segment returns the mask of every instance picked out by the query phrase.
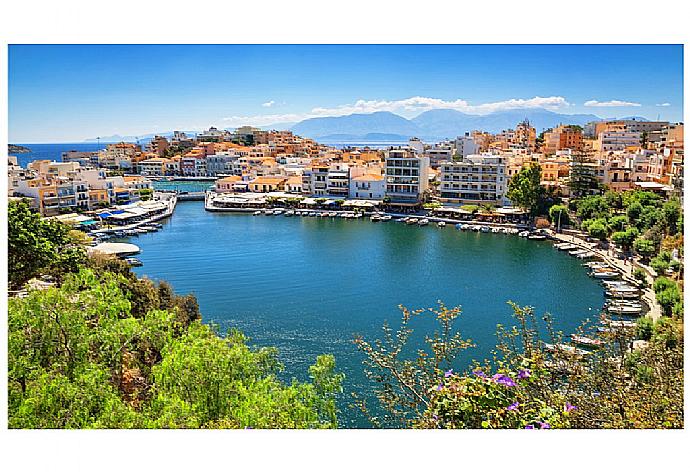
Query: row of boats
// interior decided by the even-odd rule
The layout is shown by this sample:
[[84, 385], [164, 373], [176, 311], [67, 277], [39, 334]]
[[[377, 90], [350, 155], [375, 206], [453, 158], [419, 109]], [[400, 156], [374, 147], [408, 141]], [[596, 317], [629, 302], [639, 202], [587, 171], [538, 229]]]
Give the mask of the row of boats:
[[162, 229], [162, 225], [157, 223], [148, 223], [143, 225], [142, 225], [129, 229], [114, 231], [113, 234], [116, 237], [126, 237], [137, 236], [151, 232], [156, 232]]
[[267, 209], [262, 210], [258, 210], [253, 213], [254, 216], [279, 216], [281, 215], [287, 217], [297, 216], [308, 217], [318, 217], [323, 218], [327, 217], [336, 218], [336, 217], [341, 218], [356, 219], [364, 217], [361, 213], [353, 212], [320, 211], [302, 210]]

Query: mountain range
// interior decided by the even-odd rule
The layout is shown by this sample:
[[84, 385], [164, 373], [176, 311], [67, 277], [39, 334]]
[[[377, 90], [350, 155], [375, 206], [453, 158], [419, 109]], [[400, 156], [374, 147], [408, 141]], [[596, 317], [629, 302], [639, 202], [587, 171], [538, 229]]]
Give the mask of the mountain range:
[[583, 125], [589, 122], [600, 120], [598, 116], [591, 114], [562, 114], [543, 109], [530, 109], [503, 111], [484, 115], [472, 115], [449, 109], [434, 109], [422, 113], [410, 120], [390, 112], [377, 112], [369, 114], [355, 114], [338, 117], [312, 118], [302, 121], [291, 127], [292, 131], [299, 135], [321, 140], [354, 139], [361, 139], [366, 135], [372, 133], [380, 133], [398, 137], [402, 140], [414, 136], [430, 141], [435, 141], [455, 137], [474, 130], [481, 130], [493, 133], [506, 129], [514, 128], [521, 121], [528, 119], [538, 132], [563, 124]]
[[[393, 113], [384, 111], [367, 114], [352, 114], [343, 116], [311, 118], [295, 123], [279, 123], [260, 127], [265, 130], [276, 129], [289, 129], [296, 134], [325, 142], [362, 141], [404, 141], [414, 136], [429, 142], [434, 142], [459, 136], [467, 132], [478, 130], [497, 133], [505, 129], [514, 129], [517, 124], [527, 118], [538, 133], [561, 124], [584, 125], [589, 122], [603, 120], [594, 114], [562, 114], [539, 108], [527, 109], [501, 111], [483, 115], [468, 114], [449, 109], [435, 109], [424, 112], [413, 118], [409, 119]], [[116, 135], [99, 138], [102, 143], [124, 141], [146, 143], [155, 135], [172, 136], [172, 131], [135, 136], [124, 136]], [[625, 117], [620, 119], [636, 119], [640, 121], [648, 121], [643, 117]], [[199, 131], [185, 131], [189, 137], [194, 135]], [[96, 142], [92, 137], [85, 142]]]

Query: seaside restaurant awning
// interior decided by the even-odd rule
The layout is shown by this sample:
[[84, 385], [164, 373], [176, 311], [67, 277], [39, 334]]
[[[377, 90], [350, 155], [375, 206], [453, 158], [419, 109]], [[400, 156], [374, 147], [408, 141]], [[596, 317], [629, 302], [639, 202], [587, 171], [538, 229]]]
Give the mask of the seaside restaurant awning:
[[317, 203], [315, 199], [313, 198], [306, 198], [300, 202], [306, 205], [314, 205]]
[[527, 212], [521, 209], [513, 207], [504, 207], [500, 208], [496, 208], [494, 211], [499, 214], [504, 215], [523, 215], [527, 213]]
[[51, 218], [66, 224], [76, 225], [77, 224], [82, 224], [83, 222], [91, 220], [91, 218], [86, 216], [75, 213], [65, 214], [56, 216]]
[[342, 206], [347, 207], [355, 207], [370, 208], [375, 206], [380, 202], [365, 200], [347, 200], [343, 202]]

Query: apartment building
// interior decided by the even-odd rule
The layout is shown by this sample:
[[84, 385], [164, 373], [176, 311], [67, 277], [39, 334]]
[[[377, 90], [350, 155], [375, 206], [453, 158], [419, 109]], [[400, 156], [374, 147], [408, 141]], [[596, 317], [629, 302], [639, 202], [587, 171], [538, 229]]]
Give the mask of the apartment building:
[[641, 132], [617, 131], [607, 131], [605, 132], [599, 133], [596, 147], [598, 151], [604, 152], [615, 151], [622, 151], [629, 147], [635, 147], [640, 145], [641, 141]]
[[439, 189], [441, 202], [457, 204], [490, 204], [501, 206], [509, 203], [505, 195], [507, 190], [506, 157], [492, 154], [482, 154], [480, 155], [470, 155], [460, 161], [449, 161], [441, 164], [439, 178], [440, 184]]
[[480, 152], [480, 145], [478, 141], [475, 136], [467, 132], [464, 136], [460, 136], [455, 139], [455, 155], [462, 159], [468, 156], [468, 155], [477, 154]]
[[421, 203], [429, 186], [429, 157], [417, 155], [411, 148], [391, 148], [385, 152], [385, 165], [386, 195], [392, 203], [411, 204]]
[[553, 129], [544, 133], [544, 143], [542, 147], [542, 152], [545, 154], [554, 154], [558, 151], [568, 149], [575, 151], [581, 151], [583, 148], [583, 135], [581, 129], [578, 127], [566, 125], [561, 125]]

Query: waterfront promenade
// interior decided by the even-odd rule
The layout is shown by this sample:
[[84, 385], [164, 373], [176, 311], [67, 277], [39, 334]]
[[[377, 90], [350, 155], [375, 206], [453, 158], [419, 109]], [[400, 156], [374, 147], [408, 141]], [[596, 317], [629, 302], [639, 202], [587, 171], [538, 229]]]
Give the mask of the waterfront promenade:
[[650, 268], [641, 264], [635, 264], [631, 261], [618, 259], [609, 251], [604, 250], [598, 247], [596, 243], [592, 243], [587, 241], [580, 235], [576, 233], [570, 234], [558, 233], [552, 230], [550, 233], [553, 238], [560, 242], [567, 242], [578, 246], [584, 249], [590, 250], [612, 267], [619, 271], [622, 275], [623, 279], [632, 284], [637, 286], [637, 282], [633, 275], [633, 270], [637, 267], [641, 268], [646, 272], [647, 286], [642, 292], [642, 299], [649, 307], [649, 311], [646, 315], [656, 322], [662, 315], [661, 309], [656, 300], [656, 296], [653, 290], [652, 285], [654, 278]]

